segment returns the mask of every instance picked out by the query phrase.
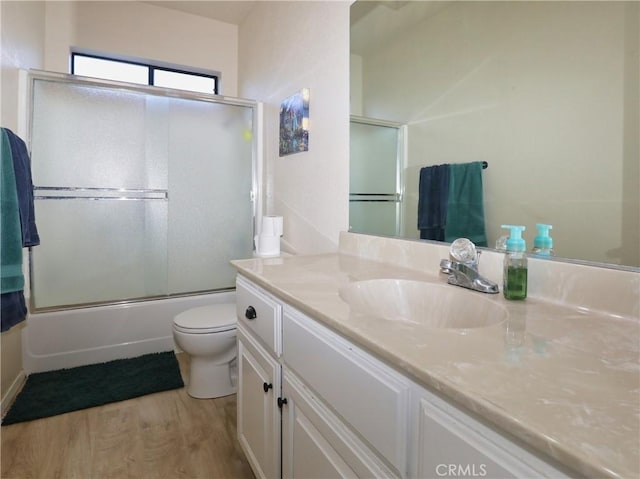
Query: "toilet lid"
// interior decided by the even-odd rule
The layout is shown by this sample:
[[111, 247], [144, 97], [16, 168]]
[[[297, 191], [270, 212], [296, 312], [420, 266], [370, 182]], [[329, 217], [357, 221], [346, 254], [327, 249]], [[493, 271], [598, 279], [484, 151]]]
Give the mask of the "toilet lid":
[[236, 304], [223, 303], [193, 308], [180, 313], [174, 317], [174, 327], [179, 330], [186, 332], [197, 333], [217, 332], [230, 330], [236, 328], [237, 319], [236, 314]]

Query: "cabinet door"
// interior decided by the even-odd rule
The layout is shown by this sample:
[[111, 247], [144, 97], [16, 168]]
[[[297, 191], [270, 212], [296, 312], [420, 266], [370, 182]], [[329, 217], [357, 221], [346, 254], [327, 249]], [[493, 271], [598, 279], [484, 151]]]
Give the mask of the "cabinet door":
[[394, 476], [406, 477], [407, 473], [408, 405], [411, 385], [406, 379], [373, 357], [301, 313], [287, 306], [284, 310], [283, 331], [283, 363], [291, 370], [347, 424], [370, 444], [395, 470]]
[[392, 478], [398, 476], [390, 469], [339, 419], [288, 369], [283, 368], [283, 387], [282, 394], [286, 401], [282, 409], [282, 474], [285, 479], [303, 479], [365, 478]]
[[280, 477], [280, 415], [277, 403], [277, 399], [281, 389], [280, 382], [280, 365], [270, 356], [239, 325], [238, 332], [238, 345], [239, 375], [237, 399], [237, 413], [238, 439], [248, 459], [257, 478], [264, 478], [275, 479]]
[[417, 464], [416, 478], [432, 477], [465, 478], [480, 477], [505, 479], [512, 478], [566, 478], [570, 477], [551, 465], [541, 460], [511, 441], [450, 405], [427, 393], [419, 401]]
[[356, 474], [339, 455], [315, 427], [311, 421], [298, 406], [298, 401], [290, 400], [286, 406], [287, 410], [283, 417], [285, 450], [283, 478], [289, 479], [300, 478], [310, 479], [357, 478]]

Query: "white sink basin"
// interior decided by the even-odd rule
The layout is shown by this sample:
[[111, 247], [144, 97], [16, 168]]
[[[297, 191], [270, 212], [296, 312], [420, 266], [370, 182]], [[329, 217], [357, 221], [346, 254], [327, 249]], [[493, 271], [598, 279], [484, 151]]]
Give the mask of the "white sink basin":
[[481, 293], [470, 291], [450, 285], [429, 283], [420, 281], [396, 279], [377, 279], [355, 282], [341, 288], [339, 292], [340, 296], [350, 307], [352, 312], [392, 321], [402, 321], [422, 325], [429, 328], [460, 329], [480, 328], [498, 324], [507, 319], [508, 314], [505, 308]]

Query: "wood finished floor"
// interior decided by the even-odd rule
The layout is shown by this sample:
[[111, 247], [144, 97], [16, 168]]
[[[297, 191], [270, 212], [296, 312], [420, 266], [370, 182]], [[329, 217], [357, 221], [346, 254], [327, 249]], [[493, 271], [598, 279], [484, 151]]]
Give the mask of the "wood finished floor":
[[[149, 395], [129, 400], [43, 419], [1, 427], [0, 475], [1, 479], [121, 479], [189, 478], [208, 479], [255, 479], [237, 440], [236, 431], [236, 395], [210, 400], [191, 399], [184, 388]], [[186, 384], [188, 380], [188, 355], [178, 354], [182, 375]]]

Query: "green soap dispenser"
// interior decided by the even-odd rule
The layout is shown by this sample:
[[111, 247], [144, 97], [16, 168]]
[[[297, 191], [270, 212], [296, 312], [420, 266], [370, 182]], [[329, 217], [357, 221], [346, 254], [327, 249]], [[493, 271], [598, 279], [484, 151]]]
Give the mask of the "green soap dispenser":
[[527, 295], [527, 268], [526, 245], [525, 241], [522, 237], [522, 233], [525, 229], [525, 226], [502, 225], [502, 228], [510, 229], [510, 236], [506, 242], [506, 249], [504, 261], [503, 280], [503, 293], [505, 298], [511, 300], [524, 300]]
[[534, 239], [534, 245], [532, 251], [533, 254], [543, 257], [548, 257], [553, 256], [553, 241], [549, 234], [549, 230], [553, 229], [552, 225], [544, 224], [536, 224], [538, 235]]

